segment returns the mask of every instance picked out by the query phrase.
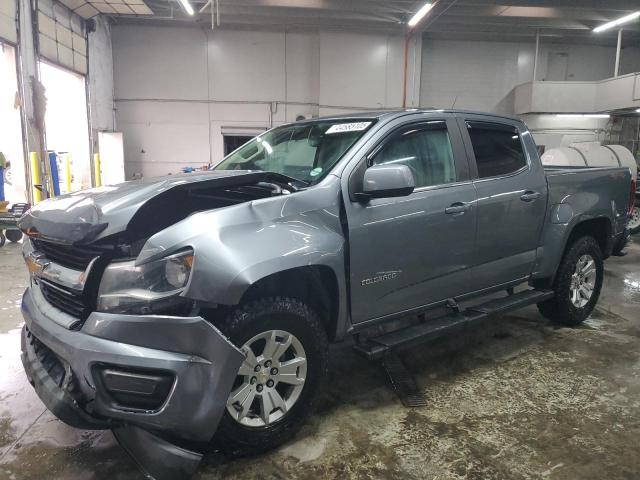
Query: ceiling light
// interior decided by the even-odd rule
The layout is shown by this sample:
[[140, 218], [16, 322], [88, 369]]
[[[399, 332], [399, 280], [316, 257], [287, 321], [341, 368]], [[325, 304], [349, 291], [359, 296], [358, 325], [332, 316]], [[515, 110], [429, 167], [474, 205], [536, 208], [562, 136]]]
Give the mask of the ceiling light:
[[194, 10], [189, 1], [190, 0], [179, 0], [179, 1], [184, 9], [188, 15], [194, 15]]
[[408, 24], [411, 27], [413, 27], [419, 23], [429, 11], [432, 7], [433, 5], [430, 3], [425, 3], [427, 4], [423, 5], [409, 21]]
[[593, 29], [593, 32], [598, 33], [605, 31], [614, 27], [634, 20], [640, 17], [640, 10], [613, 21], [604, 24], [597, 27]]
[[556, 117], [561, 118], [608, 118], [611, 116], [608, 114], [556, 114]]
[[640, 108], [638, 109], [635, 110], [636, 113], [640, 113]]

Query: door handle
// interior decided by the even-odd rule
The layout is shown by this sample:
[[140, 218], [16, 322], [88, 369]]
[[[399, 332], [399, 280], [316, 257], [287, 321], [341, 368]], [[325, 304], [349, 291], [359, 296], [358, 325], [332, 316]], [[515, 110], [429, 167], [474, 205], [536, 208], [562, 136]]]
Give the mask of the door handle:
[[536, 191], [526, 190], [524, 194], [520, 196], [520, 199], [525, 202], [530, 202], [538, 199], [541, 195], [541, 193]]
[[456, 202], [449, 206], [449, 207], [445, 208], [445, 214], [459, 214], [457, 215], [463, 214], [470, 209], [470, 203]]

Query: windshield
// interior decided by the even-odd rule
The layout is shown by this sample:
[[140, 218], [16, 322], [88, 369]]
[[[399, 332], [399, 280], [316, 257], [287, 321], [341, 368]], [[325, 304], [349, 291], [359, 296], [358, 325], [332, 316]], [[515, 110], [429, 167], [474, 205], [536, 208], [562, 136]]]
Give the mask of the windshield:
[[350, 119], [337, 121], [325, 121], [277, 127], [253, 139], [237, 150], [233, 152], [214, 168], [214, 170], [256, 170], [273, 172], [285, 175], [301, 181], [309, 185], [319, 182], [333, 167], [344, 154], [370, 127], [374, 123], [374, 119]]

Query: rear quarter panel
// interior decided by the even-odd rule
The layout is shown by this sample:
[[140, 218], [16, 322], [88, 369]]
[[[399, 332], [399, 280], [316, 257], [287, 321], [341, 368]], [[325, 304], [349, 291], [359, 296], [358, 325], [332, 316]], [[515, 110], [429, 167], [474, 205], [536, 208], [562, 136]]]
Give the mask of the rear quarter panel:
[[546, 169], [549, 197], [545, 223], [533, 278], [545, 278], [553, 276], [559, 264], [571, 232], [578, 224], [591, 219], [606, 218], [611, 224], [611, 238], [623, 232], [626, 226], [631, 175], [627, 168], [604, 168]]

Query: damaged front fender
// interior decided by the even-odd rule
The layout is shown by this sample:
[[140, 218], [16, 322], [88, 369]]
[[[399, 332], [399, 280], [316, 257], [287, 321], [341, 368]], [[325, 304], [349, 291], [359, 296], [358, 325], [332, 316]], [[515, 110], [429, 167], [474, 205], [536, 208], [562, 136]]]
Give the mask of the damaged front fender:
[[137, 262], [144, 263], [186, 248], [195, 250], [191, 277], [183, 295], [187, 298], [211, 304], [237, 305], [243, 295], [253, 284], [270, 275], [300, 267], [313, 266], [325, 266], [331, 269], [338, 283], [338, 326], [344, 326], [347, 320], [345, 266], [345, 239], [340, 218], [340, 194], [338, 177], [328, 176], [321, 186], [287, 195], [252, 201], [212, 211], [196, 213], [149, 238], [137, 258]]

